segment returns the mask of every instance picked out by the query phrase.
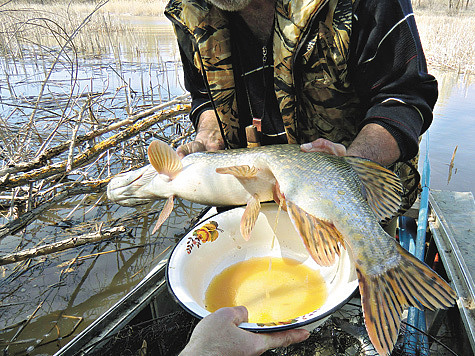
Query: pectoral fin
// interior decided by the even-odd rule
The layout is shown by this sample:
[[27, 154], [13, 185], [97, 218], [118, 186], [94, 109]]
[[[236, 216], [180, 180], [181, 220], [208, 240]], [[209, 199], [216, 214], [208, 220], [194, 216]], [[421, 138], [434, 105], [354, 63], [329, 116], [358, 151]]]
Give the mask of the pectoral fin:
[[340, 255], [340, 250], [339, 241], [343, 246], [343, 240], [341, 235], [332, 223], [319, 219], [309, 214], [291, 202], [287, 201], [287, 210], [292, 221], [303, 241], [309, 253], [316, 262], [322, 266], [331, 266], [335, 261], [335, 254]]
[[357, 173], [363, 184], [365, 193], [368, 203], [381, 221], [387, 221], [394, 217], [401, 205], [402, 185], [398, 176], [393, 172], [372, 161], [356, 157], [345, 157], [344, 159], [348, 162]]
[[241, 219], [240, 230], [244, 240], [248, 241], [253, 228], [254, 228], [256, 222], [260, 211], [260, 203], [257, 194], [254, 194], [250, 199], [247, 204], [246, 208]]
[[167, 219], [170, 215], [173, 210], [174, 204], [174, 197], [170, 196], [167, 200], [160, 214], [156, 224], [152, 232], [153, 235]]
[[180, 157], [178, 155], [170, 146], [163, 142], [158, 140], [155, 140], [149, 145], [148, 150], [148, 154], [149, 160], [152, 165], [160, 174], [164, 174], [168, 176], [172, 179], [179, 173], [182, 171], [183, 167]]
[[397, 341], [400, 325], [402, 312], [410, 305], [420, 309], [424, 306], [430, 309], [440, 308], [444, 309], [454, 304], [456, 295], [452, 289], [445, 281], [426, 265], [405, 250], [400, 246], [396, 246], [402, 257], [398, 264], [385, 272], [375, 276], [366, 274], [363, 267], [356, 262], [356, 266], [366, 328], [372, 343], [380, 355], [389, 355]]
[[256, 176], [258, 172], [258, 168], [257, 168], [253, 166], [243, 165], [239, 165], [241, 166], [233, 166], [216, 168], [216, 172], [220, 174], [229, 174], [234, 176], [239, 179], [246, 178], [252, 178]]

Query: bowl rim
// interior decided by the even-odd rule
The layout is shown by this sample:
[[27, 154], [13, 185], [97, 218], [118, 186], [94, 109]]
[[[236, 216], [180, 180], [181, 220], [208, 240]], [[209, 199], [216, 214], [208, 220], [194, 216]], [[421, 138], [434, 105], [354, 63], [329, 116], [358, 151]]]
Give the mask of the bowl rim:
[[[324, 319], [335, 312], [340, 309], [352, 299], [358, 288], [358, 280], [356, 279], [354, 290], [345, 298], [340, 302], [324, 313], [318, 314], [318, 318], [311, 317], [296, 322], [271, 325], [260, 325], [256, 323], [249, 323], [247, 322], [239, 324], [239, 327], [246, 330], [259, 333], [260, 332], [275, 332], [293, 329], [314, 323]], [[170, 263], [175, 252], [182, 242], [188, 235], [192, 231], [199, 225], [222, 213], [244, 207], [242, 206], [234, 206], [208, 215], [211, 209], [209, 207], [200, 217], [183, 235], [173, 248], [169, 255], [165, 271], [167, 287], [172, 297], [180, 307], [196, 318], [201, 319], [212, 313], [204, 309], [207, 314], [203, 316], [190, 309], [186, 304], [182, 302], [175, 292], [169, 278]], [[260, 205], [269, 204], [276, 204], [273, 202], [264, 202]], [[311, 312], [305, 315], [313, 313]]]

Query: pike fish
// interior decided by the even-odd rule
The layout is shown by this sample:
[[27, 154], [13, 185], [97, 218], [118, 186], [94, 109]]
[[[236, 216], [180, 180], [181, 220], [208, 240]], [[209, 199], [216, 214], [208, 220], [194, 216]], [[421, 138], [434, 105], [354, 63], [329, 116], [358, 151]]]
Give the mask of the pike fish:
[[454, 304], [456, 296], [454, 291], [439, 275], [404, 249], [381, 227], [380, 222], [393, 216], [400, 206], [401, 183], [394, 173], [371, 161], [355, 157], [340, 157], [319, 153], [306, 153], [301, 151], [298, 145], [278, 145], [253, 148], [191, 154], [181, 160], [172, 148], [160, 141], [154, 141], [149, 147], [148, 152], [150, 163], [157, 172], [148, 167], [131, 174], [121, 175], [111, 180], [108, 189], [108, 197], [121, 204], [128, 204], [155, 197], [168, 199], [157, 224], [163, 223], [172, 210], [174, 197], [179, 197], [190, 201], [213, 206], [247, 205], [241, 221], [241, 234], [248, 240], [259, 213], [260, 202], [274, 200], [282, 203], [311, 256], [319, 264], [325, 266], [332, 265], [341, 248], [347, 249], [354, 261], [358, 279], [366, 328], [370, 339], [379, 355], [389, 355], [397, 340], [403, 311], [410, 306], [433, 309], [449, 307]]

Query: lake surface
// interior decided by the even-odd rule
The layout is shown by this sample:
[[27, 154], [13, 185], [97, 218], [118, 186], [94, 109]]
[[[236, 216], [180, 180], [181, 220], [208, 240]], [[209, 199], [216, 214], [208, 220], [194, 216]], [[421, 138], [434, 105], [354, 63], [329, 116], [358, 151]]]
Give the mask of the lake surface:
[[[108, 203], [103, 196], [90, 196], [83, 202], [81, 197], [70, 200], [48, 212], [21, 233], [0, 240], [0, 255], [8, 253], [17, 246], [34, 247], [41, 241], [60, 240], [69, 235], [85, 233], [88, 229], [81, 230], [81, 225], [110, 221], [128, 228], [128, 236], [32, 260], [29, 264], [10, 265], [0, 268], [0, 336], [2, 349], [11, 340], [9, 348], [10, 353], [28, 350], [32, 354], [51, 354], [105, 311], [142, 279], [186, 230], [203, 207], [178, 200], [174, 213], [155, 235], [150, 234], [163, 201], [131, 209]], [[126, 83], [136, 94], [131, 96], [136, 107], [159, 103], [184, 92], [183, 80], [176, 42], [170, 25], [165, 18], [153, 18], [125, 16], [118, 18], [136, 30], [115, 37], [121, 48], [111, 46], [110, 52], [101, 50], [101, 56], [85, 52], [78, 57], [77, 78], [71, 90], [71, 72], [68, 66], [55, 70], [46, 89], [52, 99], [51, 108], [60, 103], [63, 96], [73, 90], [77, 93], [90, 92], [110, 93], [110, 98], [104, 102], [104, 107], [118, 117], [125, 118], [124, 106], [127, 101], [121, 87]], [[475, 78], [451, 72], [434, 72], [440, 84], [440, 97], [435, 110], [434, 122], [429, 131], [429, 153], [432, 170], [432, 188], [461, 191], [475, 191], [473, 156], [475, 151]], [[28, 102], [36, 98], [45, 74], [41, 70], [51, 64], [48, 58], [41, 59], [26, 55], [23, 61], [0, 58], [0, 64], [3, 70], [0, 74], [0, 116], [5, 122], [12, 123], [11, 130], [29, 114], [28, 109], [16, 110], [22, 101]], [[456, 146], [458, 147], [449, 183], [449, 164]], [[31, 315], [26, 328], [16, 335]], [[421, 145], [423, 154], [427, 135]], [[9, 73], [7, 84], [4, 73]]]
[[[434, 120], [429, 130], [429, 154], [431, 165], [431, 187], [435, 189], [457, 191], [468, 191], [475, 192], [475, 76], [465, 76], [452, 72], [438, 72], [433, 69], [432, 73], [438, 78], [440, 95], [434, 111]], [[451, 176], [449, 181], [449, 166], [455, 147], [457, 147]], [[421, 146], [421, 154], [424, 154], [426, 145], [425, 136]]]

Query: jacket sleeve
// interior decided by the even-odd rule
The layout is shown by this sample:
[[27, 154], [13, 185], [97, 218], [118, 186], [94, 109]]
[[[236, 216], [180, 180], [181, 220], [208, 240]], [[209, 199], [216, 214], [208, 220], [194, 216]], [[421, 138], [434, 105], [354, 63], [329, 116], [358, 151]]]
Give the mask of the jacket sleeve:
[[361, 127], [369, 123], [376, 123], [387, 129], [397, 141], [401, 152], [400, 161], [408, 160], [417, 154], [419, 136], [428, 128], [432, 121], [432, 110], [438, 97], [437, 83], [434, 77], [427, 72], [426, 62], [409, 0], [361, 0], [356, 9], [350, 51], [350, 72], [355, 88], [366, 111]]
[[195, 66], [192, 60], [193, 56], [193, 47], [189, 39], [178, 26], [175, 26], [175, 31], [177, 35], [178, 42], [181, 59], [183, 65], [184, 81], [185, 87], [188, 92], [190, 92], [192, 100], [191, 109], [189, 116], [195, 128], [197, 128], [199, 118], [202, 112], [208, 110], [213, 110], [212, 104], [205, 85], [203, 76]]

